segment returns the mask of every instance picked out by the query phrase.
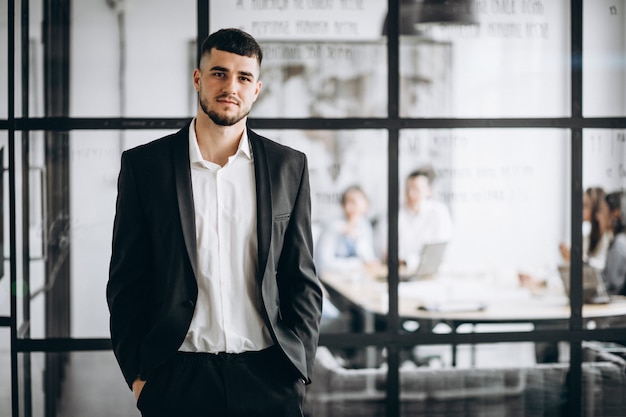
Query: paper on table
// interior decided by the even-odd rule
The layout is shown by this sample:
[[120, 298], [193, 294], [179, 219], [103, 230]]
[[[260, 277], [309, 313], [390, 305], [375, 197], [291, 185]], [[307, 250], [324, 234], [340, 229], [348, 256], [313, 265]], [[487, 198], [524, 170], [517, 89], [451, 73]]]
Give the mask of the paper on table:
[[418, 307], [421, 310], [436, 312], [463, 312], [482, 311], [487, 309], [487, 304], [483, 302], [479, 301], [463, 300], [449, 300], [449, 301], [434, 303], [427, 303], [423, 304]]

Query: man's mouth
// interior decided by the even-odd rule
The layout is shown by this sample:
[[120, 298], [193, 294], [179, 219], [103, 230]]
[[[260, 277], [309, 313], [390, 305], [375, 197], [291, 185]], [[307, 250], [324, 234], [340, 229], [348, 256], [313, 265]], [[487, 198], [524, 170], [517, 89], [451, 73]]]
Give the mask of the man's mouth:
[[229, 98], [221, 97], [222, 98], [218, 98], [217, 101], [218, 102], [222, 104], [226, 104], [238, 106], [239, 104], [240, 103], [236, 100], [234, 100]]

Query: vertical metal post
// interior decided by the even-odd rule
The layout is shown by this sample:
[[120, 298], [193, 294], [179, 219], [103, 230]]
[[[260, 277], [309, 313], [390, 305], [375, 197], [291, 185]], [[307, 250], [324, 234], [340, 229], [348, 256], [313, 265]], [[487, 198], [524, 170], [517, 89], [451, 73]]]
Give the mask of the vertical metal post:
[[[573, 333], [583, 329], [582, 308], [583, 301], [582, 290], [582, 201], [582, 160], [583, 156], [582, 129], [577, 122], [571, 130], [571, 145], [572, 149], [571, 162], [571, 221], [572, 251], [570, 261], [570, 305], [571, 313], [569, 327]], [[583, 9], [582, 0], [571, 0], [571, 118], [575, 121], [582, 121], [583, 94], [582, 89], [582, 65], [583, 53], [582, 49], [583, 37]], [[567, 403], [569, 416], [582, 416], [582, 349], [581, 340], [570, 338], [570, 370], [569, 370]]]
[[[398, 306], [398, 213], [399, 202], [398, 171], [399, 127], [388, 128], [388, 254], [387, 258], [388, 270], [388, 300], [387, 331], [393, 340], [400, 330], [400, 324]], [[399, 120], [399, 26], [400, 18], [399, 1], [388, 0], [387, 28], [388, 110], [388, 120]], [[387, 344], [387, 356], [388, 368], [386, 392], [387, 396], [386, 401], [387, 416], [394, 417], [400, 416], [400, 395], [399, 362], [401, 347], [395, 343]]]
[[209, 35], [209, 24], [210, 4], [210, 0], [204, 1], [198, 0], [197, 5], [197, 40], [196, 47], [197, 53], [196, 57], [197, 61], [196, 64], [199, 66], [201, 44], [205, 38]]
[[[49, 215], [45, 225], [47, 232], [45, 271], [46, 281], [50, 284], [45, 297], [45, 329], [46, 337], [70, 337], [70, 234], [70, 226], [69, 152], [69, 132], [47, 132], [45, 134], [46, 196], [46, 211]], [[69, 112], [70, 25], [70, 0], [46, 0], [44, 8], [44, 109], [45, 117], [69, 117]], [[46, 417], [55, 417], [68, 355], [67, 352], [46, 352], [44, 381], [45, 399], [44, 411]]]

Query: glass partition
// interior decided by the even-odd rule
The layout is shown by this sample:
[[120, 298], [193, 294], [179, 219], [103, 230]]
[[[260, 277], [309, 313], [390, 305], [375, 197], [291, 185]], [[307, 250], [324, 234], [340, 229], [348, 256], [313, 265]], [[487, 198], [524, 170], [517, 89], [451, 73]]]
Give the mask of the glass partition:
[[[613, 305], [625, 302], [626, 287], [626, 216], [626, 129], [583, 129], [583, 184], [585, 191], [583, 202], [583, 258], [589, 266], [598, 271], [600, 279], [595, 281], [591, 278], [584, 278], [586, 290], [583, 296], [592, 297], [607, 292]], [[624, 327], [626, 323], [622, 320], [614, 320], [610, 322], [602, 321], [598, 323], [598, 327]]]
[[596, 186], [602, 187], [607, 192], [617, 191], [626, 188], [626, 129], [583, 129], [583, 178], [585, 187]]
[[[379, 254], [375, 250], [375, 231], [378, 223], [386, 218], [387, 202], [387, 132], [383, 130], [341, 130], [335, 131], [259, 130], [260, 134], [305, 153], [308, 157], [311, 191], [314, 246], [317, 271], [326, 289], [322, 327], [322, 333], [369, 332], [385, 330], [384, 322], [387, 311], [386, 272]], [[366, 286], [371, 278], [376, 278], [376, 288]], [[369, 308], [364, 308], [363, 297], [368, 298]], [[365, 358], [360, 356], [355, 361], [361, 361]]]
[[436, 368], [406, 367], [400, 369], [400, 402], [403, 415], [499, 415], [562, 415], [567, 389], [567, 376], [569, 368], [567, 363], [553, 364], [549, 366], [536, 367], [532, 353], [532, 343], [499, 343], [495, 344], [461, 345], [457, 347], [475, 362], [464, 366]]
[[[626, 302], [615, 285], [607, 303], [596, 304], [583, 286], [582, 320], [571, 316], [568, 285], [571, 253], [583, 253], [583, 285], [590, 266], [597, 283], [607, 283], [606, 273], [624, 232], [594, 235], [600, 224], [615, 225], [606, 196], [597, 200], [604, 212], [589, 215], [587, 190], [601, 188], [605, 195], [626, 189], [625, 72], [625, 0], [572, 2], [474, 0], [444, 11], [451, 20], [436, 23], [426, 14], [430, 1], [330, 0], [169, 2], [165, 0], [32, 2], [25, 0], [15, 2], [15, 33], [9, 35], [7, 14], [0, 13], [0, 40], [15, 35], [15, 164], [15, 185], [8, 177], [8, 126], [0, 135], [3, 168], [1, 241], [4, 273], [0, 273], [0, 317], [9, 317], [11, 293], [18, 296], [17, 326], [20, 337], [43, 340], [20, 342], [22, 351], [34, 346], [47, 352], [18, 353], [19, 384], [11, 386], [10, 328], [0, 329], [0, 415], [11, 413], [11, 389], [18, 390], [22, 416], [89, 415], [103, 408], [109, 416], [138, 414], [111, 351], [71, 352], [105, 346], [109, 333], [106, 293], [120, 153], [174, 131], [134, 130], [130, 118], [149, 117], [153, 127], [196, 113], [196, 96], [190, 76], [196, 64], [197, 34], [238, 26], [255, 36], [263, 46], [262, 91], [250, 116], [262, 135], [304, 152], [309, 160], [315, 261], [325, 290], [322, 342], [304, 409], [312, 416], [375, 413], [390, 415], [452, 414], [459, 415], [625, 415], [622, 390], [626, 336]], [[400, 279], [397, 294], [389, 294], [388, 225], [398, 219]], [[417, 221], [405, 212], [414, 193], [429, 195], [419, 209], [441, 214], [425, 223], [446, 233], [410, 232]], [[8, 118], [8, 48], [0, 49], [0, 120]], [[583, 207], [582, 248], [572, 248], [572, 213]], [[28, 45], [22, 45], [21, 6], [29, 5]], [[293, 130], [293, 119], [318, 118], [316, 126]], [[9, 216], [9, 185], [15, 186], [16, 215]], [[571, 118], [572, 103], [583, 105], [583, 119]], [[10, 262], [16, 262], [17, 285], [10, 285]], [[357, 228], [347, 221], [348, 211], [361, 215]], [[440, 118], [455, 118], [454, 128], [442, 128]], [[582, 182], [577, 160], [582, 129]], [[578, 374], [578, 343], [582, 338], [582, 365]], [[42, 131], [67, 124], [78, 129]], [[22, 100], [28, 94], [28, 115], [23, 114]], [[571, 56], [581, 46], [582, 62]], [[128, 130], [114, 130], [121, 118]], [[0, 0], [0, 11], [8, 10], [8, 1]], [[9, 242], [18, 248], [10, 260]], [[574, 185], [585, 193], [571, 196]], [[576, 76], [582, 68], [582, 92]], [[399, 22], [388, 20], [390, 10]]]
[[261, 75], [263, 89], [251, 113], [252, 117], [277, 118], [312, 118], [385, 117], [387, 113], [387, 66], [386, 41], [383, 36], [386, 13], [386, 2], [371, 0], [357, 1], [231, 2], [210, 2], [209, 25], [211, 32], [226, 27], [238, 27], [251, 33], [261, 44], [264, 54]]
[[415, 3], [402, 1], [400, 5], [401, 20], [400, 59], [400, 115], [406, 117], [558, 117], [568, 115], [570, 110], [570, 77], [569, 2], [526, 1], [522, 2], [476, 1], [466, 6], [460, 5], [453, 11], [441, 10], [445, 23], [425, 21], [425, 16], [416, 11]]
[[626, 116], [626, 108], [626, 0], [585, 0], [583, 4], [583, 57], [582, 61], [583, 79], [583, 114], [587, 117], [595, 117]]
[[192, 74], [196, 61], [196, 1], [190, 0], [173, 2], [164, 0], [143, 0], [128, 2], [122, 1], [110, 2], [95, 0], [72, 2], [71, 53], [71, 77], [70, 116], [77, 117], [184, 117], [196, 112], [195, 93], [192, 82]]
[[[440, 275], [479, 276], [496, 284], [518, 286], [518, 273], [531, 270], [546, 278], [554, 276], [560, 260], [558, 245], [565, 237], [569, 224], [564, 220], [568, 211], [569, 153], [569, 131], [556, 129], [471, 129], [431, 130], [401, 130], [399, 148], [400, 204], [399, 230], [400, 258], [418, 258], [424, 245], [443, 241], [447, 243], [439, 271]], [[421, 218], [421, 214], [428, 214], [428, 219]], [[415, 180], [415, 173], [423, 178]], [[424, 168], [427, 174], [419, 173]]]
[[261, 44], [264, 54], [261, 76], [263, 88], [251, 113], [251, 117], [284, 118], [306, 118], [385, 117], [387, 103], [386, 84], [386, 44], [380, 41], [364, 42], [319, 42], [303, 41], [295, 43], [266, 41]]
[[12, 401], [11, 368], [11, 343], [10, 328], [6, 327], [0, 327], [0, 415], [10, 416], [12, 411]]
[[[30, 279], [30, 325], [31, 337], [46, 337], [46, 300], [53, 303], [53, 288], [62, 285], [61, 266], [64, 258], [51, 259], [47, 270], [48, 244], [58, 242], [61, 248], [68, 244], [72, 272], [70, 282], [71, 294], [81, 294], [71, 298], [71, 337], [109, 337], [108, 312], [105, 293], [110, 256], [111, 238], [121, 151], [158, 138], [173, 132], [153, 130], [147, 131], [77, 130], [70, 134], [67, 162], [72, 173], [69, 184], [57, 184], [58, 189], [48, 189], [48, 174], [59, 166], [46, 165], [43, 135], [33, 134], [31, 138], [30, 227], [31, 274]], [[71, 218], [66, 219], [62, 213], [53, 217], [48, 211], [45, 198], [50, 193], [61, 193], [65, 186], [71, 188], [69, 211]]]
[[10, 223], [9, 208], [10, 202], [9, 195], [8, 146], [8, 135], [5, 130], [0, 133], [0, 160], [2, 164], [2, 178], [0, 182], [0, 208], [1, 212], [0, 221], [0, 247], [3, 258], [0, 264], [0, 316], [10, 316], [11, 279], [10, 272], [9, 227]]
[[[4, 119], [8, 118], [8, 100], [4, 98], [8, 97], [8, 54], [3, 52], [0, 56], [0, 97], [4, 97], [0, 102], [0, 119]], [[2, 51], [8, 51], [8, 23], [9, 25], [8, 16], [8, 0], [0, 0], [0, 39], [2, 43]]]
[[133, 393], [128, 389], [112, 352], [80, 352], [30, 353], [18, 354], [19, 363], [30, 362], [30, 373], [28, 383], [20, 387], [21, 396], [29, 396], [28, 414], [23, 406], [21, 415], [28, 415], [35, 417], [54, 415], [58, 417], [65, 417], [93, 415], [124, 416], [139, 416], [140, 414], [136, 407]]

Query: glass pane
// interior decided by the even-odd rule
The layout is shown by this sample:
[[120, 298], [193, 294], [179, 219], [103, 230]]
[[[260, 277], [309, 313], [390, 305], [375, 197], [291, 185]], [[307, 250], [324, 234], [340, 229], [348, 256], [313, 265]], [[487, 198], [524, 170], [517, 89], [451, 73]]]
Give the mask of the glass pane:
[[611, 192], [626, 188], [626, 138], [626, 129], [585, 129], [583, 132], [583, 182], [585, 187], [598, 186], [604, 188], [606, 192]]
[[482, 416], [527, 415], [563, 415], [559, 412], [566, 389], [566, 378], [569, 366], [565, 363], [554, 364], [548, 367], [535, 367], [532, 343], [499, 343], [495, 344], [463, 345], [457, 347], [460, 357], [471, 357], [473, 363], [460, 364], [456, 367], [440, 367], [439, 362], [433, 361], [431, 365], [405, 367], [400, 371], [401, 405], [403, 415], [478, 415]]
[[10, 328], [6, 327], [0, 327], [0, 415], [7, 416], [11, 416], [12, 404], [11, 372], [11, 343]]
[[[0, 159], [3, 171], [2, 180], [0, 183], [0, 197], [1, 195], [0, 208], [1, 217], [0, 224], [0, 252], [3, 256], [2, 263], [0, 263], [0, 316], [10, 316], [11, 279], [10, 272], [10, 250], [9, 246], [10, 206], [9, 192], [8, 149], [8, 133], [5, 131], [0, 131]], [[20, 285], [20, 292], [22, 288]]]
[[583, 258], [593, 267], [601, 271], [602, 281], [610, 295], [626, 295], [626, 236], [624, 229], [626, 222], [626, 201], [622, 197], [626, 188], [626, 167], [623, 163], [626, 159], [626, 130], [612, 129], [584, 129], [583, 134], [583, 182], [585, 189], [583, 212]]
[[72, 223], [72, 287], [74, 295], [72, 299], [72, 332], [74, 337], [105, 337], [109, 336], [108, 311], [106, 304], [105, 292], [110, 258], [111, 237], [117, 192], [117, 179], [121, 152], [127, 149], [172, 133], [168, 131], [76, 131], [71, 134], [70, 188]]
[[532, 1], [518, 2], [500, 2], [476, 1], [466, 10], [442, 10], [437, 12], [439, 18], [448, 20], [445, 25], [427, 20], [424, 14], [410, 2], [401, 2], [402, 21], [400, 27], [400, 90], [401, 116], [410, 117], [548, 117], [567, 116], [570, 110], [570, 90], [569, 3]]
[[585, 0], [583, 6], [583, 114], [588, 117], [617, 116], [626, 117], [626, 0]]
[[[373, 242], [376, 223], [385, 217], [387, 194], [387, 132], [379, 130], [322, 131], [263, 130], [261, 134], [305, 153], [308, 158], [312, 200], [312, 216], [317, 270], [329, 293], [325, 300], [322, 329], [324, 333], [370, 332], [384, 330], [384, 316], [387, 312], [387, 292], [379, 290], [386, 288], [386, 276], [379, 275], [382, 281], [375, 283], [375, 288], [364, 288], [370, 273], [376, 273], [381, 264]], [[364, 293], [371, 290], [376, 291], [375, 306], [370, 310], [360, 308], [353, 297], [360, 288]], [[364, 359], [359, 356], [355, 361]]]
[[[44, 75], [43, 71], [44, 67], [43, 59], [44, 53], [44, 45], [42, 32], [43, 26], [43, 2], [35, 1], [30, 0], [28, 6], [29, 19], [28, 66], [29, 114], [30, 117], [40, 117], [44, 115]], [[16, 83], [16, 114], [23, 116], [22, 107], [22, 85]], [[21, 40], [19, 37], [19, 32], [16, 32], [17, 52], [18, 56], [22, 57], [21, 44]], [[16, 66], [17, 79], [22, 80], [22, 69]]]
[[623, 395], [623, 371], [626, 364], [624, 346], [609, 342], [591, 341], [583, 341], [583, 368], [582, 391], [582, 404], [584, 409], [588, 410], [588, 415], [624, 415], [626, 411], [626, 402]]
[[261, 78], [264, 87], [251, 113], [251, 117], [284, 118], [305, 118], [314, 117], [331, 118], [354, 117], [384, 117], [387, 111], [386, 78], [386, 45], [381, 42], [359, 43], [341, 43], [328, 41], [323, 43], [307, 42], [292, 43], [282, 42], [262, 42], [264, 57]]
[[[543, 129], [457, 129], [453, 130], [401, 130], [399, 144], [400, 206], [406, 214], [406, 227], [400, 222], [400, 254], [411, 252], [406, 256], [418, 256], [424, 243], [448, 242], [439, 271], [445, 275], [469, 275], [480, 276], [492, 282], [515, 287], [518, 283], [517, 273], [524, 268], [536, 269], [543, 274], [553, 275], [560, 260], [558, 247], [569, 225], [563, 219], [563, 213], [569, 208], [566, 204], [569, 181], [569, 132], [565, 130]], [[419, 233], [423, 238], [418, 240], [410, 234], [418, 235], [418, 231], [412, 229], [406, 234], [409, 225], [419, 228], [422, 213], [430, 213], [428, 228]], [[419, 181], [408, 181], [421, 167], [433, 171], [434, 179], [423, 178]], [[422, 189], [429, 197], [415, 193], [414, 182], [425, 185]]]
[[125, 382], [112, 352], [106, 352], [68, 352], [19, 354], [21, 372], [26, 372], [25, 363], [30, 367], [30, 379], [27, 383], [23, 378], [20, 393], [22, 400], [22, 412], [29, 408], [33, 417], [52, 415], [59, 417], [97, 415], [116, 416], [140, 416], [135, 406], [135, 399]]
[[252, 117], [283, 118], [299, 118], [318, 117], [331, 118], [354, 117], [384, 117], [387, 112], [387, 72], [386, 43], [383, 37], [383, 28], [386, 11], [386, 3], [375, 0], [349, 1], [242, 2], [210, 2], [210, 31], [228, 27], [238, 27], [251, 33], [260, 43], [264, 53], [261, 77], [263, 89], [251, 113]]
[[2, 44], [0, 56], [0, 95], [3, 99], [0, 102], [0, 119], [4, 119], [8, 118], [8, 102], [6, 98], [8, 97], [8, 23], [9, 25], [8, 16], [8, 0], [0, 0], [0, 40]]
[[[0, 316], [8, 317], [10, 314], [10, 304], [11, 286], [10, 277], [7, 269], [5, 269], [5, 276], [0, 279]], [[8, 261], [4, 261], [5, 265], [5, 268], [8, 268]]]
[[[332, 416], [341, 417], [364, 416], [385, 416], [385, 383], [387, 371], [384, 367], [379, 367], [363, 369], [354, 369], [339, 356], [323, 345], [318, 348], [312, 379], [314, 381], [307, 389], [304, 406], [304, 414], [308, 416]], [[416, 414], [401, 414], [412, 416]]]
[[[29, 108], [30, 116], [40, 116], [43, 107], [42, 90], [42, 44], [41, 40], [42, 16], [42, 2], [30, 1], [28, 5], [30, 23], [27, 55], [23, 53], [20, 35], [22, 31], [21, 13], [22, 1], [15, 1], [15, 49], [14, 84], [15, 116], [20, 118], [23, 114], [22, 88], [27, 80], [29, 84]], [[7, 37], [0, 35], [2, 42], [2, 53], [0, 57], [0, 72], [1, 78], [0, 95], [7, 98], [6, 90], [8, 51], [6, 45]], [[0, 1], [0, 9], [2, 13], [0, 20], [0, 31], [7, 35], [7, 26], [6, 1]], [[6, 100], [0, 103], [0, 117], [7, 117]], [[30, 61], [25, 78], [23, 72], [22, 63], [26, 58]]]
[[[104, 116], [141, 117], [184, 117], [195, 113], [195, 94], [192, 83], [192, 74], [196, 60], [195, 39], [197, 35], [196, 26], [196, 1], [190, 0], [173, 2], [165, 0], [142, 0], [130, 2], [105, 2], [97, 0], [72, 2], [71, 55], [71, 116], [78, 117]], [[92, 42], [98, 38], [97, 47]]]
[[[43, 134], [33, 133], [31, 137], [30, 220], [31, 262], [30, 293], [31, 337], [52, 336], [45, 331], [45, 306], [46, 300], [53, 305], [59, 302], [51, 290], [56, 286], [63, 285], [56, 262], [51, 259], [46, 270], [46, 249], [49, 242], [61, 242], [69, 239], [71, 267], [70, 285], [71, 289], [70, 317], [72, 337], [109, 337], [109, 318], [105, 292], [110, 258], [111, 238], [117, 191], [116, 185], [121, 151], [171, 133], [170, 131], [97, 131], [79, 130], [71, 133], [69, 144], [69, 169], [71, 173], [69, 185], [58, 185], [59, 189], [48, 189], [46, 175], [54, 167], [46, 166]], [[59, 217], [56, 222], [49, 219], [50, 213], [44, 203], [46, 195], [68, 193], [71, 219], [66, 223]], [[63, 222], [67, 228], [59, 227]]]

